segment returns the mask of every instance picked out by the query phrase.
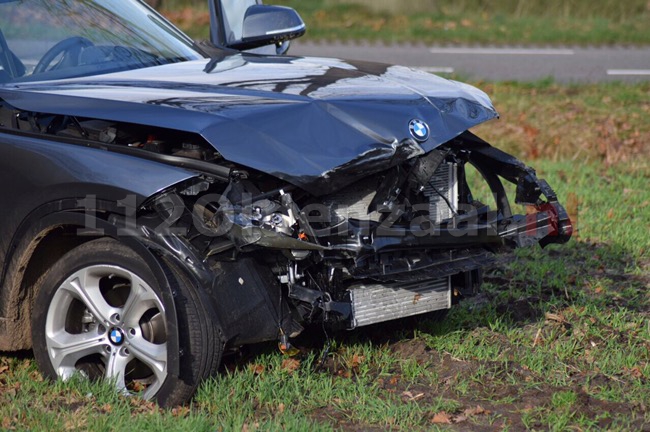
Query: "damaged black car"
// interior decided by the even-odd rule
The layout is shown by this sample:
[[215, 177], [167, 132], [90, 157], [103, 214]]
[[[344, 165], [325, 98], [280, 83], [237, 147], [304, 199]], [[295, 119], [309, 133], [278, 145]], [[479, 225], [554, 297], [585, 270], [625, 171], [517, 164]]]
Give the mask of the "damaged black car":
[[[171, 405], [187, 402], [203, 379], [216, 372], [224, 352], [252, 343], [277, 340], [284, 348], [311, 323], [340, 331], [448, 309], [461, 298], [475, 293], [481, 282], [481, 269], [512, 248], [566, 242], [572, 234], [571, 222], [552, 188], [530, 168], [467, 131], [498, 116], [488, 97], [477, 88], [404, 67], [332, 59], [286, 57], [289, 41], [305, 33], [305, 25], [294, 10], [255, 2], [210, 0], [212, 41], [196, 44], [143, 2], [132, 0], [0, 0], [0, 260], [2, 267], [0, 298], [0, 351], [31, 349], [44, 375], [53, 379], [77, 375], [113, 381], [119, 391]], [[476, 169], [495, 197], [491, 206], [474, 199], [466, 168]], [[505, 183], [515, 184], [514, 201], [528, 206], [527, 214], [514, 215], [506, 191]]]

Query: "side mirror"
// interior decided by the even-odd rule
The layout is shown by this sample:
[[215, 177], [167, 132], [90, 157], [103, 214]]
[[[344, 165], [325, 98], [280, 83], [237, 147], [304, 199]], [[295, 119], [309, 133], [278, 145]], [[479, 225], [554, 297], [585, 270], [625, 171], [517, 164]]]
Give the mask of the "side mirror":
[[272, 44], [279, 45], [286, 41], [297, 38], [305, 34], [306, 30], [306, 26], [299, 14], [294, 10], [288, 7], [269, 5], [262, 5], [261, 4], [251, 6], [247, 9], [244, 17], [242, 33], [242, 40], [229, 44], [229, 47], [239, 50], [248, 50]]

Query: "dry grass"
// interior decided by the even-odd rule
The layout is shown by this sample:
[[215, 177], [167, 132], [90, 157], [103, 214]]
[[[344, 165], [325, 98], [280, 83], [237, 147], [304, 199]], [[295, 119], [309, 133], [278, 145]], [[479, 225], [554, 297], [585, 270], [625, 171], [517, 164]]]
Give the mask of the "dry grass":
[[475, 132], [489, 141], [530, 161], [538, 159], [561, 160], [570, 160], [578, 162], [597, 162], [606, 167], [622, 164], [634, 170], [648, 175], [648, 156], [650, 152], [650, 124], [647, 120], [650, 115], [650, 83], [633, 85], [619, 84], [584, 85], [565, 86], [547, 82], [532, 84], [504, 83], [479, 83], [473, 83], [489, 94], [501, 116], [500, 120], [487, 123], [476, 128]]

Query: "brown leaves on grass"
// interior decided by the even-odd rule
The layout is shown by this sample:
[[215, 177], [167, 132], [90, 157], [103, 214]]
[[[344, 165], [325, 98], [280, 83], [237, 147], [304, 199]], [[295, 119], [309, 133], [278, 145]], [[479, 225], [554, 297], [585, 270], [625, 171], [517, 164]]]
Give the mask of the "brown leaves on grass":
[[14, 429], [12, 426], [17, 419], [12, 420], [12, 419], [8, 417], [4, 417], [0, 423], [0, 426], [2, 426], [2, 430], [7, 430]]
[[545, 315], [545, 319], [544, 323], [538, 330], [533, 341], [532, 348], [542, 345], [546, 342], [542, 334], [545, 326], [560, 326], [564, 328], [565, 332], [571, 329], [572, 325], [565, 317], [562, 313], [558, 313], [547, 312]]
[[132, 416], [136, 416], [140, 414], [151, 414], [163, 411], [158, 405], [153, 402], [144, 400], [144, 399], [137, 397], [128, 398], [130, 404], [132, 408], [131, 412]]
[[258, 376], [263, 374], [265, 370], [265, 366], [260, 364], [250, 364], [248, 367], [248, 369], [256, 375], [258, 375]]
[[431, 419], [431, 423], [438, 424], [451, 424], [453, 420], [453, 416], [444, 411], [435, 414], [434, 415]]
[[190, 408], [186, 406], [181, 406], [173, 408], [171, 412], [173, 417], [183, 418], [187, 417], [190, 413]]
[[260, 424], [259, 422], [255, 422], [252, 424], [244, 423], [241, 430], [242, 430], [242, 432], [256, 431], [259, 430], [260, 426]]
[[464, 411], [463, 414], [469, 417], [479, 415], [485, 414], [489, 414], [490, 412], [486, 410], [482, 407], [479, 404], [475, 407], [469, 408]]
[[545, 315], [546, 321], [548, 323], [554, 322], [559, 323], [564, 325], [568, 324], [568, 322], [566, 318], [561, 314], [552, 313], [548, 311]]
[[[286, 358], [282, 360], [281, 365], [279, 369], [282, 371], [287, 372], [291, 374], [298, 370], [301, 364], [301, 361], [295, 358]], [[261, 376], [267, 371], [267, 367], [262, 364], [257, 364], [253, 363], [248, 365], [248, 370], [257, 376]]]
[[351, 361], [350, 366], [352, 368], [358, 368], [361, 364], [365, 362], [365, 356], [354, 354]]
[[298, 360], [294, 358], [287, 358], [282, 361], [281, 369], [291, 374], [297, 370], [299, 369], [301, 362]]
[[623, 370], [625, 374], [635, 378], [643, 378], [643, 373], [640, 367], [636, 366], [632, 368], [626, 368], [628, 367], [623, 368]]
[[457, 414], [451, 414], [443, 411], [436, 413], [431, 417], [430, 422], [436, 424], [448, 424], [459, 423], [463, 422], [467, 420], [471, 417], [481, 415], [489, 415], [490, 411], [486, 410], [478, 404], [477, 406], [468, 408], [461, 413]]
[[351, 378], [355, 374], [359, 372], [359, 367], [366, 362], [366, 357], [356, 353], [352, 354], [342, 349], [335, 357], [336, 358], [333, 362], [332, 370], [337, 376], [345, 378]]
[[[625, 89], [610, 88], [593, 85], [570, 87], [558, 85], [534, 88], [502, 83], [485, 85], [478, 83], [495, 96], [495, 105], [501, 116], [499, 122], [489, 122], [477, 128], [477, 134], [494, 143], [504, 150], [529, 160], [540, 158], [555, 160], [569, 158], [578, 162], [585, 160], [600, 161], [607, 167], [623, 162], [634, 162], [637, 166], [650, 152], [650, 125], [643, 120], [649, 109], [628, 96]], [[647, 90], [640, 87], [639, 94]]]
[[111, 405], [107, 403], [106, 403], [99, 408], [99, 411], [103, 414], [109, 414], [111, 413], [113, 409]]
[[17, 395], [18, 391], [21, 387], [21, 383], [14, 383], [13, 385], [6, 387], [5, 387], [0, 390], [5, 397], [15, 398]]

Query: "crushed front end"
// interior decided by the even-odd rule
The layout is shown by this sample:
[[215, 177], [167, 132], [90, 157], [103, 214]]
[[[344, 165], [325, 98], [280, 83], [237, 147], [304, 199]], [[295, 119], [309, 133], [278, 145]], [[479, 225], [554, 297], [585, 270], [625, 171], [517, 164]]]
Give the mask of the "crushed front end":
[[[517, 159], [493, 147], [467, 132], [427, 153], [402, 161], [388, 169], [336, 190], [318, 196], [260, 172], [232, 170], [228, 183], [208, 178], [182, 191], [170, 191], [150, 204], [165, 220], [182, 207], [174, 222], [187, 219], [186, 225], [194, 230], [181, 238], [193, 255], [192, 259], [205, 265], [204, 279], [229, 339], [239, 344], [297, 335], [305, 324], [323, 322], [331, 328], [349, 329], [450, 308], [459, 298], [473, 294], [481, 283], [481, 269], [491, 264], [497, 255], [518, 247], [567, 242], [572, 234], [571, 222], [551, 187]], [[496, 209], [474, 199], [466, 175], [468, 165], [481, 174], [494, 197]], [[502, 179], [516, 185], [515, 203], [527, 205], [527, 214], [513, 214]]]

